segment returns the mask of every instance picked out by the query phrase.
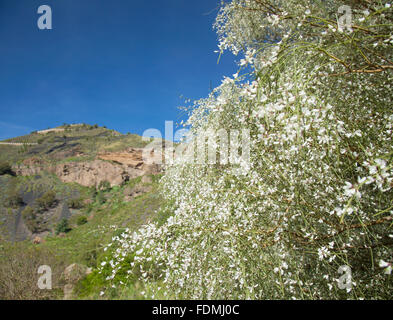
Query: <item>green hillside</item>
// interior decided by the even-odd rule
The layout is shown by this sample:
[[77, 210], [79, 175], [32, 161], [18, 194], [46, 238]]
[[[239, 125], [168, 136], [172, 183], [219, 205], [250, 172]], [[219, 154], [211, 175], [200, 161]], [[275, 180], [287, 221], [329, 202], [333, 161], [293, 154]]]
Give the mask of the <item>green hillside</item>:
[[[94, 159], [98, 151], [118, 151], [123, 150], [128, 147], [143, 147], [148, 143], [143, 141], [141, 137], [135, 134], [121, 134], [116, 131], [95, 125], [82, 124], [80, 125], [64, 125], [53, 129], [65, 131], [53, 131], [45, 133], [33, 132], [27, 135], [0, 141], [4, 143], [21, 143], [26, 144], [20, 146], [0, 144], [0, 161], [6, 161], [18, 163], [30, 157], [39, 157], [40, 159], [55, 162], [61, 161], [86, 160]], [[76, 154], [82, 154], [77, 160], [74, 156]]]
[[[19, 176], [5, 169], [0, 172], [0, 298], [5, 299], [59, 299], [63, 298], [63, 272], [66, 266], [76, 263], [95, 269], [105, 253], [102, 249], [112, 238], [126, 229], [133, 230], [149, 221], [159, 218], [161, 199], [157, 190], [161, 175], [156, 175], [134, 178], [121, 185], [112, 187], [106, 182], [96, 187], [85, 187], [75, 183], [64, 183], [55, 174], [44, 171], [32, 176]], [[3, 141], [9, 143], [23, 143], [27, 145], [0, 145], [0, 160], [2, 168], [31, 159], [37, 159], [51, 163], [82, 161], [89, 161], [95, 159], [98, 152], [105, 151], [121, 151], [131, 147], [139, 148], [145, 145], [140, 136], [130, 134], [122, 135], [110, 129], [89, 125], [58, 127], [65, 130], [45, 133], [35, 133]], [[37, 291], [35, 281], [27, 285], [26, 279], [37, 273], [38, 265], [49, 264], [54, 267], [54, 289], [49, 292]], [[84, 281], [78, 289], [78, 293], [74, 298], [87, 298], [98, 297], [101, 288], [95, 274], [93, 279]], [[39, 243], [32, 243], [35, 236], [39, 237]]]

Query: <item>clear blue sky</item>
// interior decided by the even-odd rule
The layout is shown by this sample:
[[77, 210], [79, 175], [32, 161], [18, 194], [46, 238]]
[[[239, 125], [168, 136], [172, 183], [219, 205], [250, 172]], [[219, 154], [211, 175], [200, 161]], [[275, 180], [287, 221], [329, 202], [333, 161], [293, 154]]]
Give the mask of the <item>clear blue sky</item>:
[[[0, 139], [26, 134], [32, 131], [69, 123], [84, 123], [104, 125], [124, 133], [129, 132], [142, 134], [145, 129], [154, 128], [164, 131], [164, 120], [178, 120], [180, 113], [178, 108], [188, 98], [193, 100], [208, 96], [211, 82], [214, 88], [220, 83], [224, 75], [229, 76], [236, 72], [233, 55], [226, 54], [217, 65], [217, 37], [212, 27], [217, 11], [219, 0], [137, 0], [0, 0]], [[39, 30], [37, 26], [39, 5], [50, 5], [53, 12], [53, 30]]]

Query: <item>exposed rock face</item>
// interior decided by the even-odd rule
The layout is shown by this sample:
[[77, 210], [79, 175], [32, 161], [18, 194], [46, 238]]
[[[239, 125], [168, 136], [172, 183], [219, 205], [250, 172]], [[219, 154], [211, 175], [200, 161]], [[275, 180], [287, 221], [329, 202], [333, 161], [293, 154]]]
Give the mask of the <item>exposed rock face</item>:
[[121, 164], [133, 167], [134, 168], [142, 170], [146, 173], [153, 174], [157, 173], [161, 171], [161, 167], [160, 163], [162, 163], [162, 153], [157, 151], [153, 149], [133, 148], [129, 148], [124, 151], [120, 152], [105, 152], [98, 154], [97, 158], [104, 160], [109, 160]]
[[121, 165], [114, 164], [100, 160], [95, 160], [91, 162], [75, 162], [57, 165], [54, 170], [54, 173], [64, 182], [75, 182], [85, 186], [97, 186], [104, 181], [108, 181], [112, 186], [119, 185], [128, 180], [144, 174], [142, 170], [138, 170], [134, 168]]
[[131, 148], [125, 151], [119, 152], [104, 152], [97, 155], [98, 159], [113, 161], [121, 164], [128, 165], [129, 165], [135, 168], [140, 168], [143, 164], [142, 153], [141, 149], [137, 149]]
[[144, 149], [137, 149], [131, 148], [122, 152], [108, 152], [99, 154], [96, 160], [88, 162], [87, 161], [63, 163], [55, 165], [49, 165], [37, 158], [32, 158], [24, 162], [22, 165], [14, 166], [13, 169], [17, 175], [36, 175], [45, 170], [54, 173], [64, 182], [75, 182], [85, 186], [93, 186], [97, 187], [102, 181], [108, 181], [112, 186], [119, 185], [130, 179], [147, 174], [158, 174], [161, 170], [161, 165], [153, 163], [161, 154], [154, 153], [154, 150], [145, 153], [145, 159], [142, 155]]
[[23, 161], [23, 164], [14, 166], [12, 166], [13, 171], [18, 175], [29, 176], [31, 176], [39, 174], [43, 169], [45, 165], [44, 161], [41, 160], [35, 157], [33, 157]]

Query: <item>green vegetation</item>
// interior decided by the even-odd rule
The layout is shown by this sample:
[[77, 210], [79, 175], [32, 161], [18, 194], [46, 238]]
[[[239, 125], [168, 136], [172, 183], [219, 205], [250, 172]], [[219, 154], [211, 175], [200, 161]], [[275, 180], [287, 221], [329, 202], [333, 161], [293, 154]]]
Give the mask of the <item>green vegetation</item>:
[[78, 217], [76, 222], [78, 226], [80, 226], [87, 223], [88, 221], [86, 216], [80, 216]]
[[[134, 230], [149, 221], [156, 220], [162, 200], [157, 191], [158, 185], [157, 179], [152, 183], [153, 190], [137, 197], [130, 202], [124, 202], [124, 189], [132, 188], [140, 183], [141, 177], [133, 179], [121, 186], [98, 191], [104, 202], [95, 197], [95, 188], [82, 187], [76, 184], [63, 184], [54, 176], [49, 174], [37, 179], [30, 177], [18, 177], [12, 178], [12, 184], [18, 188], [24, 186], [26, 191], [42, 192], [42, 190], [51, 186], [54, 191], [60, 195], [69, 195], [68, 205], [72, 203], [71, 199], [83, 200], [90, 199], [94, 200], [80, 208], [76, 209], [75, 214], [68, 221], [65, 219], [54, 225], [54, 232], [49, 234], [43, 243], [36, 245], [38, 250], [49, 252], [55, 251], [56, 263], [61, 263], [64, 267], [73, 263], [80, 263], [90, 267], [97, 268], [101, 262], [108, 256], [108, 251], [104, 251], [104, 247], [114, 236], [118, 236], [128, 228]], [[78, 299], [91, 299], [100, 298], [99, 294], [105, 287], [105, 279], [101, 273], [93, 272], [77, 286]], [[42, 214], [34, 206], [35, 202], [23, 209], [22, 216], [31, 232], [42, 232]], [[112, 294], [115, 299], [126, 298], [142, 298], [141, 292], [141, 285], [136, 282], [131, 284], [126, 290], [119, 291], [113, 290]], [[13, 244], [0, 241], [0, 248], [4, 243], [7, 247], [7, 254], [11, 254], [16, 259], [22, 259], [25, 257], [18, 254], [16, 250], [29, 250], [32, 246], [31, 242], [26, 241]], [[76, 189], [81, 197], [74, 197]], [[61, 281], [60, 273], [56, 276], [56, 280]], [[7, 184], [11, 183], [11, 178], [7, 177]], [[59, 236], [63, 231], [67, 236]], [[26, 292], [26, 297], [32, 293]], [[61, 296], [61, 292], [55, 293]]]
[[24, 204], [23, 200], [18, 191], [14, 189], [11, 189], [8, 193], [4, 203], [5, 207], [17, 209], [18, 208]]
[[61, 233], [66, 233], [70, 231], [71, 230], [69, 226], [68, 220], [65, 218], [63, 218], [57, 225], [55, 229], [56, 236], [57, 235]]
[[40, 226], [41, 226], [40, 222], [41, 222], [37, 213], [34, 209], [29, 206], [25, 206], [27, 207], [22, 211], [22, 216], [26, 225], [31, 232], [34, 233], [40, 231]]
[[36, 202], [39, 207], [39, 209], [44, 210], [44, 211], [50, 209], [56, 202], [56, 192], [52, 190], [49, 190], [41, 197], [37, 199], [36, 198]]
[[83, 199], [81, 198], [75, 198], [68, 200], [68, 202], [67, 203], [69, 208], [75, 209], [79, 209], [83, 208], [84, 204], [83, 203]]

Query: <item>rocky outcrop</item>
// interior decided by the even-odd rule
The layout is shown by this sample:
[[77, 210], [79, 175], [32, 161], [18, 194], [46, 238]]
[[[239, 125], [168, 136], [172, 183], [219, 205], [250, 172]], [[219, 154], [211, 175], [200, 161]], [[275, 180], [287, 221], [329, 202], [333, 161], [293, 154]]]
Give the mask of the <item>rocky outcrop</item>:
[[103, 152], [98, 154], [97, 158], [129, 166], [143, 171], [148, 174], [155, 174], [161, 171], [162, 153], [157, 151], [155, 149], [129, 148], [124, 151], [118, 152]]
[[26, 176], [36, 175], [45, 170], [54, 173], [64, 182], [75, 182], [88, 187], [94, 186], [97, 187], [100, 183], [105, 181], [109, 182], [112, 186], [119, 185], [131, 179], [148, 174], [158, 174], [161, 170], [161, 166], [154, 163], [156, 158], [162, 155], [156, 153], [152, 150], [147, 152], [143, 158], [143, 149], [137, 149], [131, 148], [122, 152], [110, 152], [100, 153], [95, 161], [80, 161], [50, 165], [39, 159], [33, 158], [26, 160], [23, 164], [14, 166], [13, 169], [17, 175], [22, 175]]
[[143, 150], [139, 149], [130, 148], [126, 150], [121, 152], [103, 152], [98, 154], [97, 158], [99, 159], [116, 162], [120, 164], [129, 165], [135, 168], [140, 168], [143, 164], [142, 151]]
[[40, 244], [42, 241], [41, 237], [36, 236], [33, 240], [33, 242], [32, 240], [33, 244]]
[[46, 166], [45, 167], [45, 162], [35, 157], [33, 157], [23, 161], [23, 163], [19, 165], [13, 165], [12, 168], [15, 173], [15, 174], [25, 176], [31, 176], [36, 175], [43, 171]]
[[85, 186], [93, 186], [97, 187], [101, 182], [108, 181], [112, 186], [119, 185], [128, 180], [143, 175], [144, 171], [140, 170], [122, 165], [114, 164], [100, 160], [95, 160], [91, 162], [72, 162], [70, 163], [57, 165], [54, 169], [54, 173], [64, 182], [75, 182]]

